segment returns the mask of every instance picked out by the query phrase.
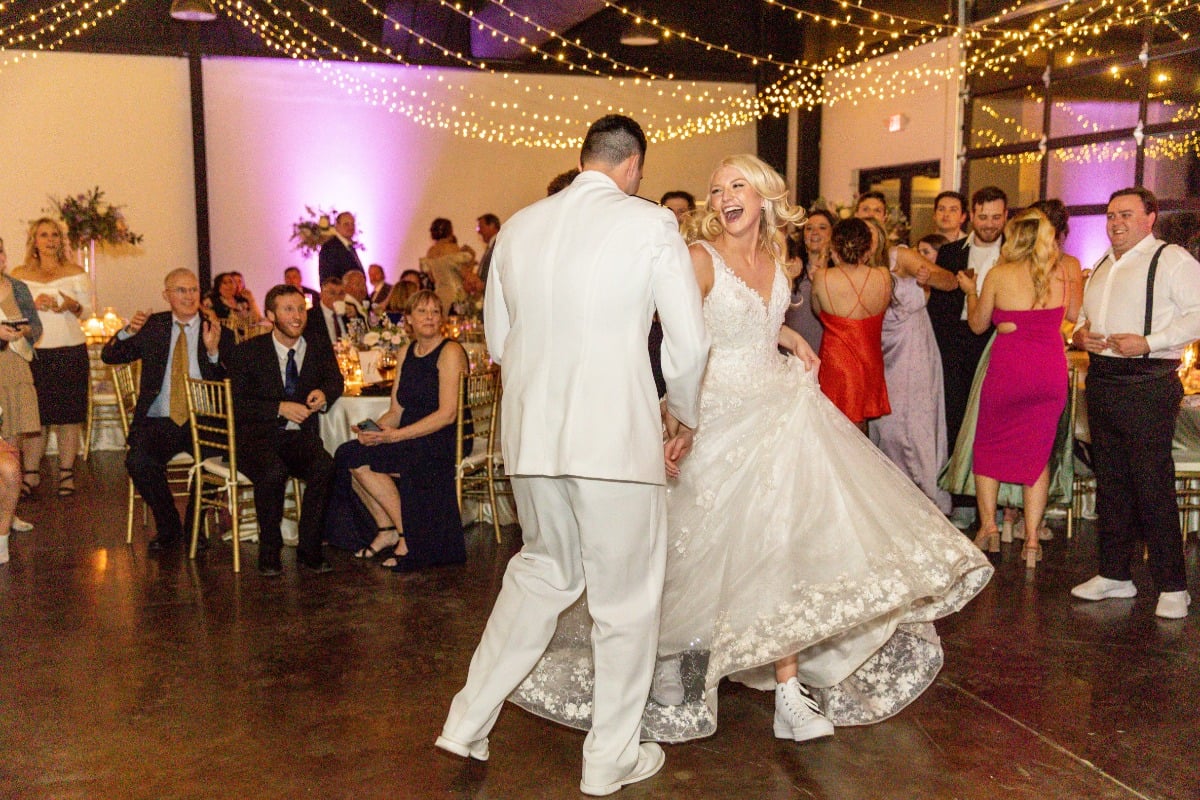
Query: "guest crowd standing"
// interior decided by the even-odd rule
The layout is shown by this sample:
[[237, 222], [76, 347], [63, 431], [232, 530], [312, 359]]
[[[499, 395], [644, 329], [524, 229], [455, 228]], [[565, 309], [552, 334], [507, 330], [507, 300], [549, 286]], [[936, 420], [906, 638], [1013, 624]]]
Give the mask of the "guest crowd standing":
[[157, 535], [149, 542], [150, 551], [161, 551], [182, 542], [184, 529], [167, 479], [166, 465], [176, 454], [193, 451], [184, 379], [222, 380], [234, 345], [234, 334], [219, 323], [211, 311], [203, 313], [198, 279], [190, 270], [179, 268], [165, 275], [163, 297], [171, 311], [153, 313], [137, 311], [127, 325], [106, 343], [100, 355], [106, 364], [123, 364], [142, 361], [138, 397], [127, 440], [126, 471], [154, 517]]
[[86, 416], [90, 374], [86, 339], [78, 321], [89, 313], [90, 279], [84, 271], [68, 261], [64, 231], [56, 220], [43, 217], [30, 224], [24, 265], [13, 272], [13, 277], [23, 281], [30, 290], [44, 330], [35, 345], [36, 355], [31, 365], [43, 433], [29, 437], [29, 446], [25, 453], [23, 486], [30, 493], [40, 484], [39, 465], [45, 448], [46, 434], [52, 430], [57, 434], [58, 458], [58, 498], [69, 497], [75, 493], [74, 464], [79, 449], [81, 428]]
[[1099, 574], [1071, 590], [1073, 596], [1092, 601], [1136, 596], [1130, 569], [1141, 539], [1146, 541], [1152, 580], [1159, 595], [1155, 614], [1165, 618], [1185, 618], [1190, 600], [1175, 493], [1172, 436], [1184, 389], [1176, 373], [1182, 349], [1200, 336], [1200, 264], [1181, 246], [1164, 244], [1152, 235], [1158, 213], [1157, 197], [1142, 187], [1117, 190], [1108, 202], [1106, 229], [1111, 247], [1094, 269], [1084, 294], [1083, 309], [1072, 335], [1072, 344], [1091, 354], [1086, 392], [1097, 493]]
[[[966, 320], [965, 296], [959, 287], [945, 291], [934, 288], [931, 292], [927, 307], [937, 341], [942, 363], [948, 439], [952, 448], [961, 426], [976, 368], [990, 336], [990, 327], [980, 334], [973, 333]], [[976, 191], [971, 198], [972, 233], [961, 241], [952, 241], [938, 251], [937, 265], [955, 274], [968, 270], [978, 290], [987, 273], [999, 258], [1003, 230], [1007, 219], [1007, 196], [1000, 188], [989, 186]], [[967, 500], [959, 497], [955, 505], [966, 505]]]

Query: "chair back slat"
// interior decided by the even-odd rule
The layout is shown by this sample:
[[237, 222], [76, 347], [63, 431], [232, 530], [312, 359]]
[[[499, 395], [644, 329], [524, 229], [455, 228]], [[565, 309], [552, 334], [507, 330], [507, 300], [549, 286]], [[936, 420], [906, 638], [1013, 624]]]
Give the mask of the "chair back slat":
[[127, 440], [137, 402], [138, 396], [133, 363], [112, 365], [111, 371], [118, 402], [118, 409], [123, 433]]
[[234, 427], [231, 382], [227, 379], [220, 381], [208, 381], [189, 378], [186, 382], [189, 417], [192, 430], [194, 457], [199, 464], [203, 459], [202, 452], [218, 451], [228, 460], [231, 469], [236, 473], [236, 445]]

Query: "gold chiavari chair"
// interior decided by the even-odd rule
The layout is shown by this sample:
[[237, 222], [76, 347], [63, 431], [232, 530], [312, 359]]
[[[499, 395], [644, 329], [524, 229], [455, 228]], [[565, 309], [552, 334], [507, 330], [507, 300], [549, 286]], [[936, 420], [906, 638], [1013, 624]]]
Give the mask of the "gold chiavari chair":
[[[255, 524], [253, 486], [250, 480], [238, 472], [232, 391], [230, 380], [208, 381], [188, 378], [186, 384], [193, 448], [194, 468], [192, 538], [189, 555], [195, 559], [202, 516], [204, 520], [204, 535], [209, 538], [209, 511], [227, 511], [231, 519], [234, 573], [240, 572], [240, 557], [241, 527]], [[297, 520], [300, 514], [302, 495], [299, 479], [292, 479], [292, 495], [284, 513]]]
[[[114, 388], [118, 399], [121, 427], [127, 443], [137, 399], [138, 373], [140, 369], [140, 361], [127, 364], [115, 365], [111, 367]], [[190, 492], [191, 467], [194, 463], [193, 456], [189, 453], [178, 453], [168, 463], [166, 469], [167, 481], [174, 497], [187, 497]], [[126, 543], [133, 543], [133, 524], [136, 501], [142, 499], [136, 490], [131, 479], [127, 477], [127, 528]], [[146, 526], [148, 510], [143, 502], [142, 515], [142, 526]]]
[[501, 388], [498, 369], [492, 368], [473, 374], [464, 374], [460, 380], [459, 402], [456, 420], [456, 493], [461, 514], [464, 498], [474, 498], [478, 504], [478, 518], [482, 520], [483, 503], [489, 503], [496, 542], [501, 540], [499, 513], [496, 501], [498, 480], [499, 455], [496, 436]]
[[100, 357], [103, 343], [89, 343], [87, 347], [89, 360], [89, 382], [85, 422], [82, 440], [82, 458], [86, 461], [89, 457], [96, 431], [99, 423], [121, 423], [119, 398], [113, 386], [113, 380], [109, 365], [103, 363]]

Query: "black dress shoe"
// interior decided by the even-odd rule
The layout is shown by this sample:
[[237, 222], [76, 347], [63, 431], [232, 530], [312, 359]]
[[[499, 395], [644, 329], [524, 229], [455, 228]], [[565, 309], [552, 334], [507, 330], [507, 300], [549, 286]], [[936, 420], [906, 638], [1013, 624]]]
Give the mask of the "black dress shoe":
[[282, 567], [279, 553], [274, 554], [260, 555], [258, 561], [258, 572], [265, 577], [274, 577], [282, 574]]
[[183, 536], [177, 535], [171, 536], [159, 535], [151, 539], [148, 544], [148, 548], [150, 552], [161, 552], [173, 548], [181, 542]]
[[312, 555], [297, 553], [297, 563], [318, 574], [327, 573], [333, 571], [333, 567], [321, 554]]

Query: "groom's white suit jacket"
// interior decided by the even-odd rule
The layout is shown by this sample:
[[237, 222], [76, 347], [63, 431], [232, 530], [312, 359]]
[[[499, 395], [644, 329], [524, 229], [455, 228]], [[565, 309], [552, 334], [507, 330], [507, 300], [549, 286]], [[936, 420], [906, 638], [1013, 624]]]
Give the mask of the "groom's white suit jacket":
[[696, 425], [699, 388], [708, 353], [700, 296], [689, 257], [672, 212], [640, 198], [626, 195], [608, 176], [592, 170], [582, 172], [569, 187], [518, 212], [507, 221], [495, 241], [485, 299], [485, 326], [490, 356], [501, 364], [504, 390], [501, 419], [502, 450], [508, 474], [530, 476], [568, 476], [661, 484], [665, 482], [658, 401], [648, 359], [647, 336], [656, 307], [663, 327], [662, 365], [670, 413], [688, 426]]

